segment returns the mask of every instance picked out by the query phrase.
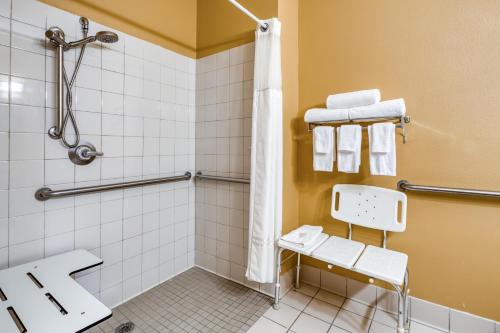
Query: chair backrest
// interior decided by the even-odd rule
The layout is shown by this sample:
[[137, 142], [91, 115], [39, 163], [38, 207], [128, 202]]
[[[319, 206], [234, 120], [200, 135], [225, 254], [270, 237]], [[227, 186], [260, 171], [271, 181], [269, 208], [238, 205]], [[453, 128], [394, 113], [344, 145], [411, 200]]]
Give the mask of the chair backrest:
[[333, 218], [352, 224], [358, 225], [370, 228], [395, 232], [403, 232], [406, 227], [407, 198], [404, 193], [393, 190], [372, 186], [348, 184], [338, 184], [333, 187], [332, 196], [332, 203], [331, 214]]

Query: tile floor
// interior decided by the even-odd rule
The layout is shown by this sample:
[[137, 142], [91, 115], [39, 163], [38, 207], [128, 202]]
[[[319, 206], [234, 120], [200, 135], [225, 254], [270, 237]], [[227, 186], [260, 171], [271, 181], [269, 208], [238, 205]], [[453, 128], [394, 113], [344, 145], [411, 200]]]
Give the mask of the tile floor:
[[[290, 291], [282, 298], [279, 311], [275, 311], [271, 306], [263, 315], [250, 329], [247, 333], [279, 333], [283, 332], [304, 333], [348, 333], [396, 333], [397, 316], [364, 304], [303, 283], [300, 289]], [[412, 321], [410, 331], [412, 333], [442, 333], [443, 331]]]
[[263, 314], [270, 307], [271, 299], [265, 295], [196, 267], [186, 271], [150, 290], [113, 309], [113, 316], [108, 320], [92, 328], [87, 332], [94, 333], [114, 333], [117, 326], [128, 321], [134, 322], [135, 328], [131, 333], [178, 332], [246, 332]]
[[[136, 326], [132, 333], [175, 332], [196, 332], [301, 333], [396, 333], [396, 315], [303, 283], [300, 289], [289, 291], [281, 300], [279, 311], [272, 309], [272, 298], [211, 273], [195, 267], [113, 309], [113, 317], [88, 331], [90, 333], [114, 333], [117, 326], [128, 321], [134, 322]], [[441, 333], [445, 332], [412, 320], [410, 333]]]

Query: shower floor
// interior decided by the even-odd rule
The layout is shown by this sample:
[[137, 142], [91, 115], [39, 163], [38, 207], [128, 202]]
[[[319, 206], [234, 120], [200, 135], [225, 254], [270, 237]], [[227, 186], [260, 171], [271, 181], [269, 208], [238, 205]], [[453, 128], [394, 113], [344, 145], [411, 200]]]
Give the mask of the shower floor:
[[87, 332], [96, 333], [114, 333], [116, 328], [121, 324], [130, 321], [136, 325], [132, 333], [173, 332], [246, 332], [269, 308], [272, 302], [269, 297], [243, 286], [198, 268], [194, 267], [182, 273], [154, 288], [113, 309], [113, 316], [108, 320], [92, 328]]

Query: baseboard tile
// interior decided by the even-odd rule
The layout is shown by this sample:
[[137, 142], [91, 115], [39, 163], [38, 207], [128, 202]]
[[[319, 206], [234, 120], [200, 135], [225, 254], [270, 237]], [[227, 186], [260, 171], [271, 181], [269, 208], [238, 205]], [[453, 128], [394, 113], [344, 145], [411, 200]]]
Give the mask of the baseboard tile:
[[[348, 278], [338, 274], [307, 265], [302, 265], [301, 270], [301, 282], [309, 284], [348, 298], [370, 305], [391, 313], [397, 313], [398, 303], [397, 292]], [[440, 330], [447, 331], [454, 333], [500, 333], [500, 323], [493, 320], [457, 310], [411, 296], [410, 297], [410, 316], [412, 320]]]
[[466, 333], [470, 332], [479, 333], [495, 333], [496, 325], [498, 328], [498, 322], [481, 317], [465, 312], [453, 309], [450, 309], [450, 333]]

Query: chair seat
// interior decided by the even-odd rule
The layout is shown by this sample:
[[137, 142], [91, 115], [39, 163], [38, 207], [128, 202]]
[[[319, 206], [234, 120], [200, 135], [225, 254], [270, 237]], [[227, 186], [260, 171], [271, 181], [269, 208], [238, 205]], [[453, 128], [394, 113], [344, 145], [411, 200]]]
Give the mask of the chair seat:
[[363, 251], [365, 244], [355, 241], [334, 236], [332, 236], [326, 241], [320, 247], [313, 252], [312, 256], [320, 260], [325, 261], [331, 264], [348, 269], [351, 269]]
[[399, 285], [403, 285], [407, 265], [408, 257], [406, 254], [378, 247], [369, 245], [365, 250], [355, 265], [354, 270], [360, 273], [394, 284]]
[[285, 241], [281, 239], [278, 242], [278, 246], [282, 248], [286, 249], [305, 255], [310, 256], [312, 252], [316, 249], [324, 242], [328, 239], [329, 235], [322, 233], [322, 234], [318, 236], [316, 240], [311, 244], [306, 247], [303, 247], [293, 243]]

